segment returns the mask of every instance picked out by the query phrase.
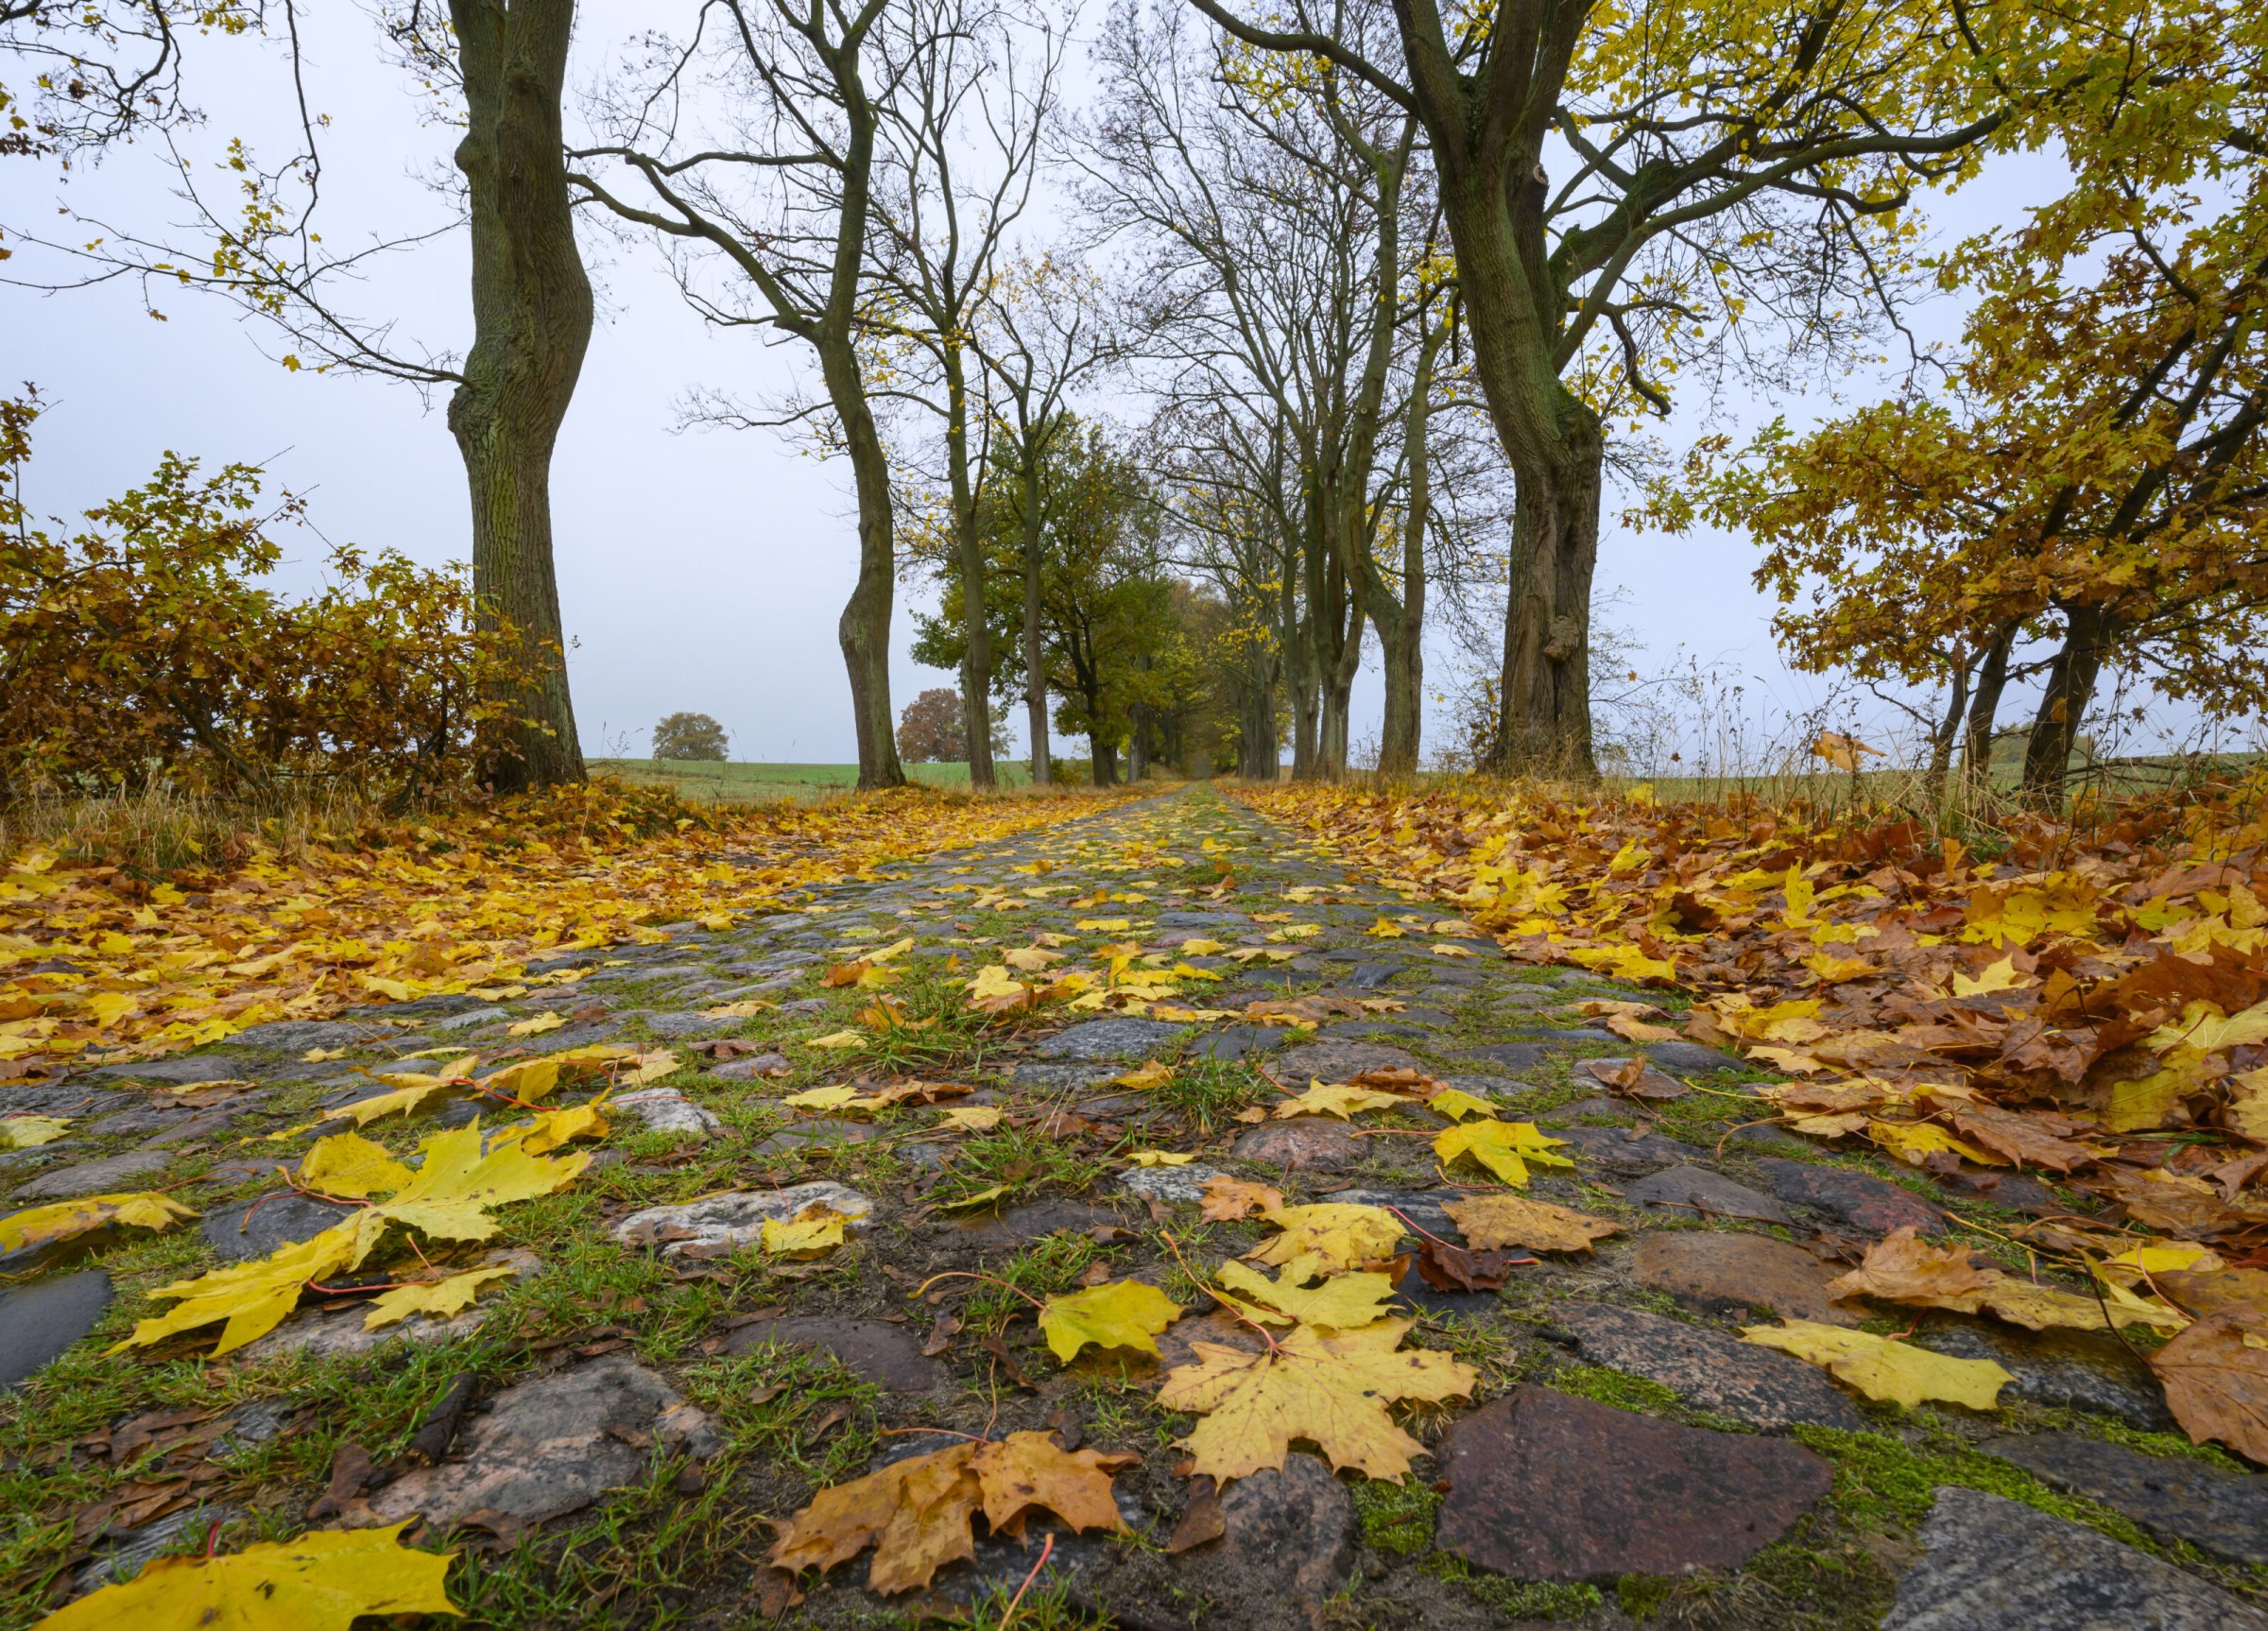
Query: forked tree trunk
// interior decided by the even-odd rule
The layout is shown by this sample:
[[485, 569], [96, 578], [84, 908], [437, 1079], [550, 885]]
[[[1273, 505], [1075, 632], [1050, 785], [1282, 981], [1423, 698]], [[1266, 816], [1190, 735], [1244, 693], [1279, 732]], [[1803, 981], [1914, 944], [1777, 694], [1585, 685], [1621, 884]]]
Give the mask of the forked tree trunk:
[[2051, 664], [2027, 746], [2021, 793], [2027, 802], [2045, 809], [2058, 809], [2064, 804], [2070, 760], [2106, 660], [2120, 632], [2119, 621], [2099, 606], [2081, 606], [2067, 610], [2065, 641]]
[[1589, 703], [1589, 596], [1596, 562], [1604, 453], [1595, 418], [1575, 404], [1589, 421], [1587, 433], [1570, 438], [1571, 460], [1517, 467], [1517, 495], [1500, 703], [1499, 748], [1505, 770], [1594, 778]]
[[1422, 727], [1423, 650], [1422, 645], [1426, 594], [1424, 542], [1430, 517], [1430, 390], [1433, 369], [1447, 327], [1430, 325], [1422, 335], [1405, 416], [1404, 445], [1410, 472], [1399, 596], [1381, 578], [1368, 586], [1369, 613], [1382, 644], [1384, 695], [1379, 773], [1383, 778], [1408, 778], [1418, 770]]
[[860, 562], [854, 587], [838, 622], [838, 637], [851, 693], [861, 790], [902, 786], [906, 780], [895, 747], [889, 678], [889, 638], [895, 585], [894, 524], [886, 456], [866, 399], [855, 352], [847, 337], [822, 335], [817, 346], [823, 373], [844, 434], [856, 488]]
[[1971, 793], [1981, 792], [1989, 786], [1992, 745], [1998, 708], [2008, 679], [2008, 663], [2018, 627], [2011, 622], [1996, 629], [1978, 670], [1965, 729], [1963, 754], [1963, 777]]
[[575, 237], [562, 141], [561, 96], [575, 13], [574, 0], [451, 0], [466, 101], [467, 131], [454, 156], [469, 188], [474, 336], [446, 417], [466, 466], [471, 497], [473, 576], [482, 627], [507, 622], [521, 639], [519, 673], [500, 701], [508, 712], [489, 774], [500, 792], [581, 781], [586, 774], [571, 702], [554, 559], [549, 475], [557, 437], [573, 396], [593, 327], [593, 297]]
[[1041, 609], [1042, 594], [1042, 544], [1041, 485], [1037, 457], [1027, 454], [1022, 475], [1022, 644], [1032, 781], [1036, 787], [1053, 783], [1046, 681], [1042, 657]]
[[965, 750], [972, 788], [988, 790], [996, 784], [991, 747], [990, 694], [993, 669], [987, 590], [987, 562], [968, 451], [968, 416], [965, 373], [959, 350], [949, 339], [943, 353], [948, 398], [947, 452], [964, 612], [964, 655], [961, 670]]

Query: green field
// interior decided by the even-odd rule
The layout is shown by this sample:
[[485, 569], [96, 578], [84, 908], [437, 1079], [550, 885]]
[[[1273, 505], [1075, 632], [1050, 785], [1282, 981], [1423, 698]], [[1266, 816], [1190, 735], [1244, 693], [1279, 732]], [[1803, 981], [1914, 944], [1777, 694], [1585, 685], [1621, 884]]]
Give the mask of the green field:
[[[593, 760], [589, 765], [593, 774], [615, 776], [631, 782], [669, 786], [686, 798], [716, 801], [746, 802], [809, 798], [855, 786], [858, 767], [850, 764], [730, 763], [636, 759]], [[969, 787], [968, 764], [964, 762], [906, 764], [906, 774], [915, 781], [945, 788]], [[1002, 786], [1028, 786], [1028, 774], [1021, 763], [998, 763], [997, 771]]]

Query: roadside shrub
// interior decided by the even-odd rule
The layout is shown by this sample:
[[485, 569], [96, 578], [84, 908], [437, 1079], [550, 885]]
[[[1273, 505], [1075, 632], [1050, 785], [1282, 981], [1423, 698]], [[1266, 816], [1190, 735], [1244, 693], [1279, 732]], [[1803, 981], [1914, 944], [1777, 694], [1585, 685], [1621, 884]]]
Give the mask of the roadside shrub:
[[147, 483], [82, 514], [84, 527], [64, 537], [35, 526], [24, 491], [38, 399], [0, 400], [0, 798], [100, 793], [148, 782], [236, 798], [341, 785], [398, 802], [479, 779], [493, 696], [517, 664], [511, 630], [479, 630], [467, 569], [426, 570], [395, 552], [331, 547], [328, 585], [309, 598], [291, 600], [265, 582], [284, 558], [276, 533], [301, 521], [302, 503], [287, 493], [264, 504], [262, 470], [237, 463], [205, 474], [198, 461], [167, 452]]

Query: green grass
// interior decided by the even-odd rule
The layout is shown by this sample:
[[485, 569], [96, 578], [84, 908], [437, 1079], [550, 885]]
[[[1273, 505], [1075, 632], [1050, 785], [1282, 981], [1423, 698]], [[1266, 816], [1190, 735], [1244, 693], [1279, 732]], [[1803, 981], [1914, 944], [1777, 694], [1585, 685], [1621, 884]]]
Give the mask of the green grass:
[[[858, 769], [853, 764], [800, 764], [608, 759], [590, 762], [593, 773], [614, 776], [634, 783], [666, 786], [689, 798], [726, 802], [749, 802], [810, 797], [854, 787]], [[966, 762], [906, 764], [908, 778], [924, 785], [963, 790], [971, 784]], [[1029, 786], [1028, 770], [1021, 763], [1002, 762], [997, 765], [1000, 783], [1006, 787]]]

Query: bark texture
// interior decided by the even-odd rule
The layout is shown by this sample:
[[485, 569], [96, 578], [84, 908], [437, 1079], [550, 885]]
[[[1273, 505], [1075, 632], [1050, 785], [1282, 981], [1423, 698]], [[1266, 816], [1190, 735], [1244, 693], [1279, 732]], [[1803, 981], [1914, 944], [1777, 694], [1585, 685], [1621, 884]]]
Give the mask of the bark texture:
[[524, 661], [518, 682], [500, 701], [511, 712], [490, 775], [501, 792], [579, 781], [586, 774], [570, 697], [556, 576], [549, 477], [557, 437], [574, 394], [593, 328], [593, 296], [575, 238], [562, 142], [561, 97], [576, 9], [571, 0], [452, 0], [469, 126], [454, 158], [469, 187], [474, 337], [447, 417], [466, 466], [471, 498], [474, 583], [485, 625], [502, 619], [520, 632]]

